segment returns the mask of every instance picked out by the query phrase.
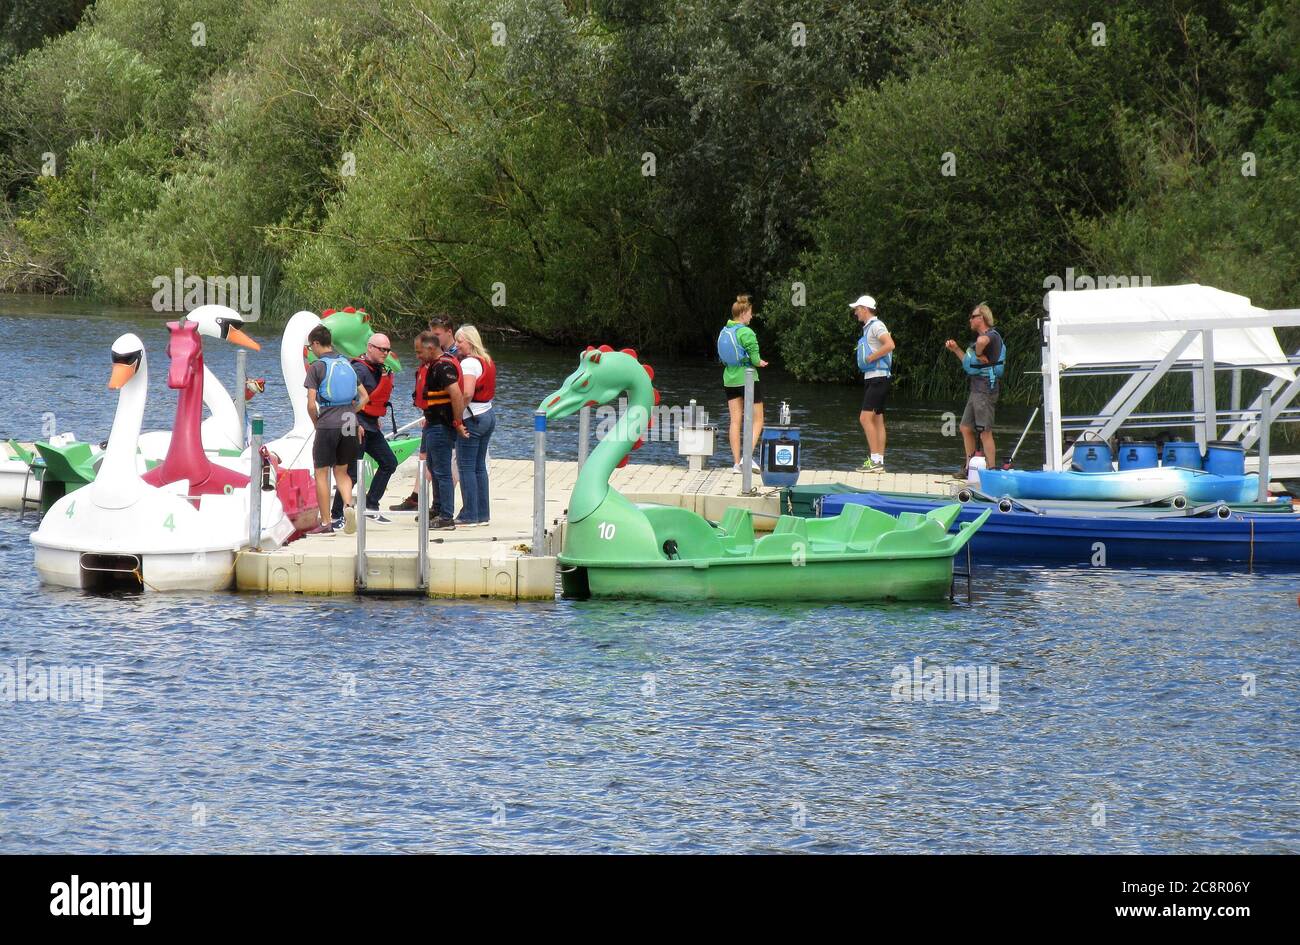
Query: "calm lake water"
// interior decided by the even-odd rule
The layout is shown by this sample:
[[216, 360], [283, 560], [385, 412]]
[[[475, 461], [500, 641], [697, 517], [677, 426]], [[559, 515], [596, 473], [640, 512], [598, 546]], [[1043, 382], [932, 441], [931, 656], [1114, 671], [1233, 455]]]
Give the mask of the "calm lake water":
[[[0, 700], [0, 852], [508, 851], [1299, 852], [1300, 692], [1300, 576], [1236, 571], [978, 567], [975, 604], [715, 607], [594, 602], [514, 605], [399, 599], [294, 599], [255, 595], [95, 597], [40, 587], [31, 568], [30, 524], [0, 509], [0, 560], [8, 599], [0, 634], [0, 674], [64, 665], [102, 670], [102, 705]], [[32, 439], [48, 419], [88, 440], [105, 438], [116, 401], [104, 390], [110, 342], [124, 330], [140, 333], [154, 358], [146, 429], [169, 428], [175, 401], [161, 372], [167, 336], [157, 317], [73, 303], [0, 298], [0, 352], [27, 368], [0, 410], [0, 434]], [[842, 467], [861, 461], [855, 388], [810, 387], [764, 372], [769, 404], [789, 398], [808, 442], [808, 465]], [[501, 346], [502, 421], [493, 445], [501, 456], [528, 456], [530, 409], [574, 367], [577, 353], [516, 344]], [[961, 453], [939, 434], [944, 405], [910, 405], [891, 414], [891, 460], [899, 469], [946, 469]], [[894, 701], [896, 680], [920, 658], [924, 666], [967, 665], [998, 675], [981, 702]], [[654, 364], [665, 402], [718, 406], [718, 368], [703, 361]], [[257, 402], [272, 436], [289, 417], [276, 362], [277, 338], [253, 330], [267, 348], [249, 364], [269, 385]], [[233, 375], [233, 350], [210, 341], [205, 352], [219, 377]], [[573, 456], [577, 437], [560, 423], [551, 455]], [[1013, 442], [1028, 416], [1007, 411], [1002, 438]], [[637, 459], [669, 458], [672, 446], [651, 443]], [[1023, 447], [1028, 457], [1041, 458], [1041, 438]]]

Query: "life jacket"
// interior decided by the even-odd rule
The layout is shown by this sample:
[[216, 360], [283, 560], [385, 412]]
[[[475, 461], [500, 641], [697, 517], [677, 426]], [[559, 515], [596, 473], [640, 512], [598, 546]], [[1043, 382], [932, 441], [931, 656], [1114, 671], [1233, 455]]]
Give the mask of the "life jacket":
[[352, 405], [357, 398], [358, 379], [355, 370], [347, 359], [340, 354], [332, 353], [320, 359], [325, 365], [325, 375], [318, 386], [317, 393], [318, 404], [324, 407], [336, 407]]
[[413, 402], [416, 407], [423, 410], [427, 405], [425, 401], [426, 379], [429, 366], [428, 364], [421, 363], [416, 372], [415, 383], [415, 388], [413, 396]]
[[728, 324], [721, 329], [717, 341], [717, 352], [720, 360], [726, 367], [733, 367], [750, 364], [750, 355], [738, 338], [739, 329], [746, 326], [739, 324]]
[[[424, 409], [435, 408], [451, 405], [451, 399], [445, 388], [431, 391], [425, 390], [426, 384], [422, 383], [419, 390], [424, 392], [423, 405]], [[439, 359], [429, 366], [430, 368], [440, 363], [448, 363], [456, 367], [456, 384], [460, 384], [462, 377], [459, 361], [453, 356], [444, 353]], [[424, 378], [427, 379], [427, 370], [426, 372]]]
[[478, 358], [483, 367], [483, 372], [477, 379], [472, 401], [476, 403], [492, 402], [495, 392], [496, 371], [494, 362], [482, 358]]
[[378, 374], [379, 379], [374, 389], [369, 391], [369, 401], [360, 411], [369, 416], [380, 418], [384, 416], [393, 390], [393, 374], [381, 365], [372, 365], [362, 357], [352, 359], [353, 364], [362, 364], [370, 371]]
[[996, 336], [999, 343], [999, 352], [998, 359], [992, 364], [985, 365], [980, 363], [973, 346], [967, 348], [963, 361], [963, 367], [967, 374], [973, 376], [984, 376], [988, 379], [991, 389], [996, 389], [996, 381], [1004, 375], [1006, 356], [1006, 344], [1001, 335], [994, 329], [990, 328], [987, 334]]
[[859, 370], [863, 372], [883, 370], [885, 378], [892, 374], [892, 352], [873, 362], [868, 360], [872, 352], [868, 338], [868, 331], [871, 325], [879, 319], [873, 317], [863, 325], [862, 334], [856, 345], [856, 357]]

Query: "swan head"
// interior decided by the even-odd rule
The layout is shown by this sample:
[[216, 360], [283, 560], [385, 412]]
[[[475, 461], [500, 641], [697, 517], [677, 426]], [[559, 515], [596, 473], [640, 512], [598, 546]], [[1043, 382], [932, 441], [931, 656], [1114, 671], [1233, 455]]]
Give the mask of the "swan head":
[[114, 390], [120, 390], [134, 377], [144, 364], [144, 346], [136, 334], [129, 333], [121, 336], [114, 341], [111, 351], [112, 367], [108, 388]]
[[223, 305], [209, 304], [198, 307], [187, 313], [185, 320], [198, 326], [199, 334], [208, 337], [219, 338], [240, 346], [254, 350], [260, 350], [260, 344], [243, 331], [244, 319], [234, 310]]

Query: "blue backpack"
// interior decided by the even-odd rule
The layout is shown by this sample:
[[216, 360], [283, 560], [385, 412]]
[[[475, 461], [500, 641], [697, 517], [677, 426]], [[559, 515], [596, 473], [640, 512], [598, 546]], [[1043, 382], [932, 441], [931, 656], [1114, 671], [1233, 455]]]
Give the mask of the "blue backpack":
[[717, 349], [718, 357], [725, 366], [732, 367], [751, 364], [748, 352], [740, 342], [738, 336], [739, 329], [744, 326], [737, 324], [724, 326], [717, 339]]
[[325, 375], [317, 390], [318, 405], [325, 407], [350, 406], [357, 398], [358, 379], [354, 368], [348, 359], [338, 354], [330, 354], [321, 359], [325, 366]]
[[876, 370], [883, 370], [888, 377], [892, 374], [892, 366], [893, 352], [888, 354], [874, 362], [870, 362], [868, 358], [872, 353], [868, 340], [867, 334], [869, 327], [878, 319], [872, 318], [863, 327], [862, 335], [856, 345], [856, 357], [859, 370], [863, 373]]
[[977, 357], [973, 346], [967, 348], [963, 361], [963, 367], [967, 374], [973, 376], [983, 375], [988, 379], [991, 389], [996, 389], [996, 381], [1004, 375], [1007, 351], [1005, 341], [995, 329], [989, 329], [988, 333], [997, 336], [999, 342], [1000, 350], [997, 361], [990, 365], [980, 364]]

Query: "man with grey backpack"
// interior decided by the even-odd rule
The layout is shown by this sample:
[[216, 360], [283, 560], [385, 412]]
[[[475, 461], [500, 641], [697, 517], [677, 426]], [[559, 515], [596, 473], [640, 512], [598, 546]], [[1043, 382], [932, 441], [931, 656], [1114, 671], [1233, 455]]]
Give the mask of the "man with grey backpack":
[[[322, 520], [320, 525], [307, 534], [331, 535], [340, 524], [347, 535], [356, 531], [356, 514], [349, 468], [359, 455], [357, 412], [368, 402], [368, 393], [359, 382], [354, 368], [348, 359], [333, 349], [331, 331], [323, 325], [318, 325], [308, 334], [308, 345], [317, 360], [309, 365], [304, 383], [307, 390], [308, 412], [314, 423], [313, 463], [318, 503]], [[344, 505], [342, 522], [329, 522], [331, 468]]]

